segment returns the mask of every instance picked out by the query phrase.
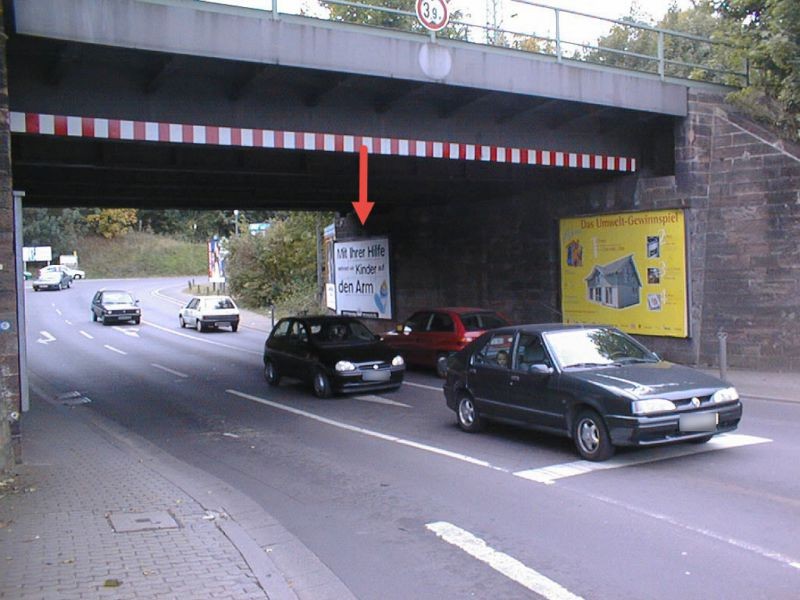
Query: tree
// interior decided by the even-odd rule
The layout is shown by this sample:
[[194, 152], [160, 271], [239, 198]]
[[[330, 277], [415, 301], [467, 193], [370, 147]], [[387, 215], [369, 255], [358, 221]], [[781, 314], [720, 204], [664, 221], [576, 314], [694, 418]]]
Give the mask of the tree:
[[750, 85], [741, 92], [730, 96], [732, 100], [759, 118], [770, 121], [793, 139], [800, 140], [800, 3], [796, 0], [717, 0], [715, 6], [728, 26], [728, 35], [743, 43], [752, 68]]
[[112, 239], [119, 236], [123, 235], [132, 229], [137, 222], [137, 213], [136, 209], [101, 209], [96, 212], [87, 216], [86, 220], [96, 233], [108, 239]]
[[54, 256], [71, 253], [75, 250], [78, 240], [87, 234], [89, 227], [85, 219], [84, 211], [76, 209], [62, 209], [30, 208], [26, 207], [23, 211], [23, 242], [25, 246], [51, 246]]

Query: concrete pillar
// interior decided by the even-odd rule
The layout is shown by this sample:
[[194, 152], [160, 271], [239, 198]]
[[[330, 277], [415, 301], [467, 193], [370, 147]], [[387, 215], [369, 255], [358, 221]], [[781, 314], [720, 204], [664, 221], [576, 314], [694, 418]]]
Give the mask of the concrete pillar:
[[6, 37], [3, 28], [2, 14], [0, 14], [0, 472], [7, 470], [14, 464], [14, 454], [10, 424], [10, 415], [20, 412], [19, 344], [17, 314], [17, 295], [18, 281], [14, 248], [14, 207], [12, 191], [9, 116], [9, 108], [6, 65]]

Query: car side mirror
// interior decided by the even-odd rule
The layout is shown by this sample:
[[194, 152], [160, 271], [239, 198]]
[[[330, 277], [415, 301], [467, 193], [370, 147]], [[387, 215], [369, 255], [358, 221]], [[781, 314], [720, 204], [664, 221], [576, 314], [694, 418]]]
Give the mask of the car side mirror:
[[140, 299], [136, 299], [134, 302], [134, 305], [138, 306], [140, 301], [138, 300]]
[[528, 369], [528, 372], [532, 374], [548, 375], [554, 372], [553, 368], [545, 364], [538, 363], [536, 364], [531, 364]]

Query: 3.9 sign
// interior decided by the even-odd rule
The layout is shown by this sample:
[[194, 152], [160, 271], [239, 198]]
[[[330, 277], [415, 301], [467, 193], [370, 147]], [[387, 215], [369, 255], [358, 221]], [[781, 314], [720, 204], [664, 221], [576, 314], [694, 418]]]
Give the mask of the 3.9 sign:
[[416, 5], [416, 12], [419, 22], [427, 29], [433, 31], [439, 31], [448, 25], [449, 13], [446, 0], [417, 0]]

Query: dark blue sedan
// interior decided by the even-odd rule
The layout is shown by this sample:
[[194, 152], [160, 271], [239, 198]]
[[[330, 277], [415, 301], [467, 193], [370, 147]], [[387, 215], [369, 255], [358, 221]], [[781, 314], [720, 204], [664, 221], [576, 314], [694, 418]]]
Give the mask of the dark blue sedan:
[[579, 454], [586, 460], [599, 461], [612, 457], [616, 446], [646, 446], [676, 442], [706, 443], [715, 435], [736, 429], [742, 415], [742, 406], [736, 389], [719, 379], [690, 368], [665, 361], [626, 334], [612, 327], [583, 325], [538, 324], [501, 328], [486, 333], [450, 359], [444, 390], [448, 407], [455, 411], [458, 425], [467, 432], [479, 431], [488, 419], [531, 427], [571, 438]]

